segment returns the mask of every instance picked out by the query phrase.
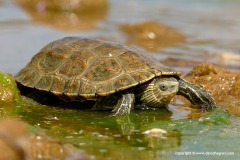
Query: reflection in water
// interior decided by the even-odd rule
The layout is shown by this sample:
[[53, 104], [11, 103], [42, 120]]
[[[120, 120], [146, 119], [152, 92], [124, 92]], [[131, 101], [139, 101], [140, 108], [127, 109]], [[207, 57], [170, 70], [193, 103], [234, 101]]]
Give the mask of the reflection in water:
[[61, 1], [57, 0], [17, 0], [17, 3], [28, 13], [33, 17], [33, 21], [41, 23], [58, 29], [70, 31], [77, 31], [93, 29], [95, 27], [95, 23], [104, 19], [107, 14], [108, 10], [108, 4], [107, 0], [70, 0], [72, 1], [64, 0]]

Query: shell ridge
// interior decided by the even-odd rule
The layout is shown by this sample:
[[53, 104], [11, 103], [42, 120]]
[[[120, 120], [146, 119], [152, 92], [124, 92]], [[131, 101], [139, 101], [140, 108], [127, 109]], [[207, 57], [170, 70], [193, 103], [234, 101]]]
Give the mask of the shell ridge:
[[80, 77], [82, 77], [89, 71], [91, 67], [99, 58], [100, 57], [96, 57], [88, 66], [87, 69], [84, 70], [80, 76], [78, 76], [81, 80], [82, 78]]

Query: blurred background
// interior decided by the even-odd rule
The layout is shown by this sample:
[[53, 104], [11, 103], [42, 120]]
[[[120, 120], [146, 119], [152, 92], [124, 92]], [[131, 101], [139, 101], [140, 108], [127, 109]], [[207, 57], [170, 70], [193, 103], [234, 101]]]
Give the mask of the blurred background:
[[240, 1], [236, 0], [227, 1], [225, 0], [163, 0], [102, 0], [0, 0], [0, 51], [1, 55], [0, 60], [0, 71], [16, 74], [45, 44], [57, 39], [68, 36], [76, 36], [95, 37], [135, 46], [151, 53], [157, 58], [168, 65], [184, 71], [189, 71], [196, 64], [200, 62], [208, 62], [234, 70], [239, 70], [240, 50], [239, 46], [240, 42]]
[[[117, 160], [136, 159], [140, 160], [153, 159], [169, 160], [189, 158], [185, 156], [181, 156], [175, 153], [203, 152], [228, 152], [236, 155], [211, 156], [190, 156], [195, 159], [209, 159], [234, 160], [239, 159], [240, 119], [240, 73], [240, 0], [124, 0], [0, 0], [0, 71], [14, 75], [29, 62], [32, 57], [43, 47], [54, 40], [69, 36], [79, 36], [99, 38], [137, 47], [150, 53], [161, 62], [185, 74], [198, 64], [198, 68], [193, 70], [188, 77], [192, 82], [208, 89], [218, 104], [218, 108], [205, 113], [199, 108], [189, 107], [190, 103], [185, 101], [178, 97], [172, 101], [167, 110], [137, 110], [126, 116], [108, 118], [109, 112], [102, 112], [72, 108], [65, 108], [41, 105], [12, 104], [4, 105], [0, 104], [0, 119], [14, 117], [22, 120], [23, 126], [16, 121], [0, 122], [0, 159], [4, 152], [8, 156], [13, 154], [5, 149], [6, 144], [15, 144], [12, 149], [18, 152], [18, 141], [20, 132], [25, 136], [25, 145], [30, 146], [26, 151], [39, 159], [54, 156], [63, 157], [64, 153], [73, 155], [69, 159], [80, 159]], [[3, 89], [0, 93], [0, 100], [4, 100], [6, 94], [8, 90], [4, 90], [7, 85], [3, 83], [0, 85]], [[15, 85], [13, 77], [5, 80], [3, 75], [0, 80]], [[35, 135], [41, 131], [55, 139], [60, 139], [55, 141], [43, 134]], [[65, 146], [66, 142], [78, 148]], [[199, 65], [201, 63], [211, 63], [215, 65]], [[227, 70], [215, 69], [214, 66], [221, 67]], [[35, 136], [29, 138], [29, 132]], [[89, 158], [84, 157], [85, 151]], [[27, 124], [29, 130], [25, 129]]]

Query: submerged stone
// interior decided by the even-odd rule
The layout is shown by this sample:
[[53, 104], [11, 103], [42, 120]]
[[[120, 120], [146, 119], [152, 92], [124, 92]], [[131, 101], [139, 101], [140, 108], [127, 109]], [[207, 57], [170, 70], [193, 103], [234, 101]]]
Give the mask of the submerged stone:
[[128, 38], [127, 43], [130, 44], [135, 44], [139, 46], [146, 48], [144, 49], [155, 51], [164, 47], [174, 46], [179, 43], [183, 43], [185, 41], [186, 37], [172, 28], [158, 22], [152, 21], [144, 21], [146, 22], [142, 22], [134, 24], [129, 24], [123, 25], [121, 26], [121, 30], [126, 34]]
[[35, 1], [29, 0], [16, 0], [17, 4], [32, 17], [33, 21], [39, 23], [62, 30], [71, 31], [83, 31], [97, 28], [95, 24], [98, 22], [103, 20], [107, 16], [108, 10], [108, 0], [76, 0], [72, 1], [60, 0], [62, 1], [56, 0], [47, 0], [42, 1], [34, 0]]
[[163, 134], [166, 134], [168, 132], [166, 130], [159, 128], [152, 128], [152, 129], [144, 131], [143, 134], [145, 134], [149, 136], [156, 137], [163, 137]]

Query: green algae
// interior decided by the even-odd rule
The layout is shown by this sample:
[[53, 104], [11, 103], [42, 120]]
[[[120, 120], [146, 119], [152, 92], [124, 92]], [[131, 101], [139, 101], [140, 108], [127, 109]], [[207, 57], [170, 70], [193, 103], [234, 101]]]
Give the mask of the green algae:
[[8, 104], [11, 103], [16, 102], [20, 100], [19, 93], [19, 89], [18, 91], [17, 86], [13, 77], [9, 74], [4, 73], [0, 72], [0, 102], [1, 104], [8, 103]]

